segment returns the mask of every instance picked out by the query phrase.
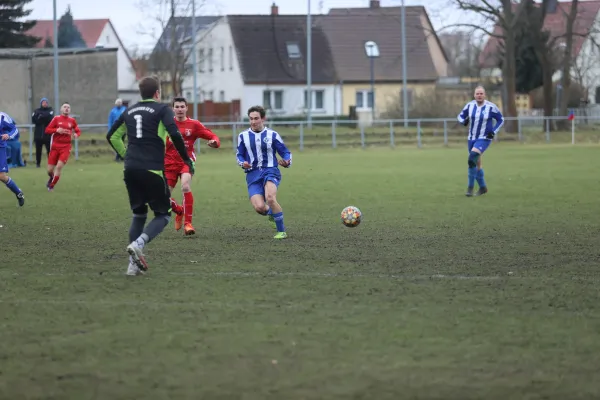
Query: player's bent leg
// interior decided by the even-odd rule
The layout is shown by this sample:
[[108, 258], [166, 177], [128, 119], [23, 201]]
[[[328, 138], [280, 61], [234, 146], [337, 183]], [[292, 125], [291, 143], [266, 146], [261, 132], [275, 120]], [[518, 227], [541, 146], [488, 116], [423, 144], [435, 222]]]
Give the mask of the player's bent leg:
[[192, 224], [193, 212], [194, 201], [193, 194], [191, 190], [191, 185], [192, 175], [186, 171], [181, 174], [181, 185], [183, 194], [184, 224], [184, 232], [186, 236], [193, 235], [195, 234], [195, 230]]
[[58, 182], [61, 176], [62, 170], [64, 167], [66, 163], [66, 161], [59, 160], [56, 165], [52, 178], [48, 186], [48, 190], [50, 191], [54, 189], [54, 188]]
[[4, 183], [9, 190], [14, 193], [17, 198], [19, 206], [21, 207], [24, 205], [25, 201], [23, 193], [21, 190], [14, 181], [10, 178], [6, 172], [0, 172], [0, 181]]
[[274, 237], [276, 239], [283, 239], [287, 238], [287, 234], [285, 228], [284, 221], [283, 212], [282, 208], [277, 201], [276, 194], [277, 196], [277, 185], [275, 182], [268, 180], [265, 185], [265, 195], [266, 201], [268, 205], [272, 211], [272, 217], [276, 227], [277, 233]]
[[265, 201], [264, 195], [262, 194], [254, 194], [250, 196], [250, 200], [251, 204], [256, 212], [262, 215], [267, 215], [269, 209]]
[[481, 154], [478, 149], [474, 146], [471, 150], [469, 154], [468, 161], [468, 186], [466, 194], [467, 198], [473, 196], [473, 190], [477, 173], [477, 163]]

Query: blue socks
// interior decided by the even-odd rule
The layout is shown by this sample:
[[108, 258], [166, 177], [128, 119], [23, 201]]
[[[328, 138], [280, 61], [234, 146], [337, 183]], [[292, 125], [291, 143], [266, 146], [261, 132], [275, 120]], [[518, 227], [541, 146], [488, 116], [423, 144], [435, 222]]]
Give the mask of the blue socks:
[[469, 167], [468, 170], [468, 188], [473, 188], [477, 174], [477, 168], [476, 166], [474, 167]]
[[9, 189], [16, 195], [20, 194], [21, 192], [20, 188], [17, 185], [11, 178], [8, 178], [8, 180], [5, 184], [7, 187]]
[[484, 177], [484, 171], [483, 169], [479, 169], [481, 170], [477, 171], [476, 178], [478, 184], [480, 188], [482, 188], [486, 187], [486, 185]]
[[283, 216], [283, 212], [278, 212], [280, 213], [272, 214], [276, 224], [277, 230], [279, 232], [285, 232], [285, 229]]

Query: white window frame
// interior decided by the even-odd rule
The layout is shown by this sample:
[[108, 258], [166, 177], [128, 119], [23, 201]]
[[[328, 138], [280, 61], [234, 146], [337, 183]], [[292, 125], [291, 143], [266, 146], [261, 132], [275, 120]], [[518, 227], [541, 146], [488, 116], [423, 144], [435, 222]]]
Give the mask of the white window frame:
[[[325, 90], [323, 89], [317, 89], [310, 91], [312, 92], [311, 105], [311, 111], [324, 111], [325, 109]], [[306, 110], [308, 109], [307, 98], [307, 90], [303, 90], [303, 109]], [[322, 107], [317, 108], [317, 94], [320, 92], [321, 96]]]
[[[358, 94], [358, 93], [362, 93], [363, 104], [359, 105], [360, 104], [355, 104], [357, 110], [370, 110], [374, 107], [370, 106], [368, 101], [371, 90], [369, 89], [360, 89], [356, 91], [355, 96], [355, 101]], [[374, 94], [370, 96], [372, 96], [372, 104], [374, 101]]]
[[[271, 110], [276, 111], [283, 111], [284, 109], [284, 95], [283, 90], [264, 89], [266, 90], [263, 90], [263, 103], [268, 92], [269, 100], [269, 104], [264, 104], [264, 107]], [[279, 108], [277, 108], [276, 103], [276, 93], [280, 93], [281, 95], [281, 104]]]

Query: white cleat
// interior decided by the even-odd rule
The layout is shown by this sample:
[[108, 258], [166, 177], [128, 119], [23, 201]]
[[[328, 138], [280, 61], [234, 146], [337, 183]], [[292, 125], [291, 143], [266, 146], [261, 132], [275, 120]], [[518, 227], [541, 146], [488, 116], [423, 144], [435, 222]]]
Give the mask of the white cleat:
[[132, 262], [143, 272], [148, 270], [148, 266], [146, 262], [145, 257], [143, 253], [142, 248], [139, 247], [136, 242], [132, 242], [131, 244], [127, 246], [127, 251], [130, 256], [130, 263]]
[[135, 263], [130, 263], [127, 270], [126, 275], [129, 276], [135, 276], [142, 275], [145, 273], [139, 269]]

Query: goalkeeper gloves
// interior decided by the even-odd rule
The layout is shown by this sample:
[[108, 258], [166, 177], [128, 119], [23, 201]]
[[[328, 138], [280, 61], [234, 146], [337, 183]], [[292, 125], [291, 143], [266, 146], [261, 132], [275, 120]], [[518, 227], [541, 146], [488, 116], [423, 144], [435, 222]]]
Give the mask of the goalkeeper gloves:
[[486, 138], [492, 140], [490, 139], [494, 139], [495, 135], [495, 133], [491, 131], [487, 132], [486, 133]]
[[463, 123], [464, 126], [468, 126], [470, 119], [469, 117], [466, 117]]

